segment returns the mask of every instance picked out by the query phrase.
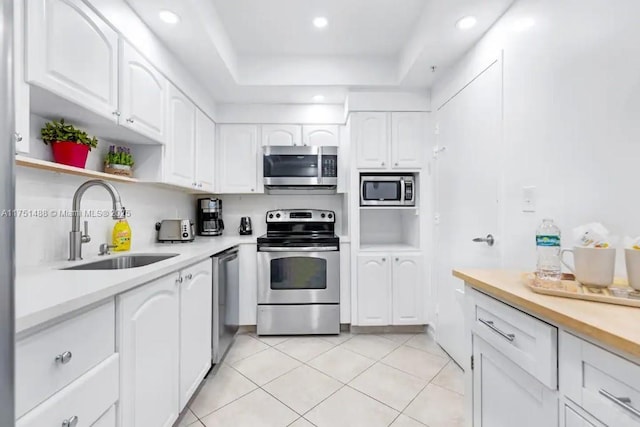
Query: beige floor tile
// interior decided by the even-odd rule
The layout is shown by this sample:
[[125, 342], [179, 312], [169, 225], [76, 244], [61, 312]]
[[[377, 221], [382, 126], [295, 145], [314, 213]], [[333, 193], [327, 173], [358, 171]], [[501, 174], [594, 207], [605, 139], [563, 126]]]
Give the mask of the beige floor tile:
[[261, 389], [257, 389], [249, 394], [220, 409], [204, 418], [202, 420], [206, 427], [286, 427], [300, 416], [291, 410]]
[[301, 417], [293, 423], [288, 426], [290, 427], [314, 427], [314, 425], [305, 419]]
[[464, 372], [454, 361], [450, 361], [446, 367], [433, 379], [432, 383], [463, 395], [464, 393]]
[[338, 346], [308, 362], [309, 365], [340, 381], [346, 383], [350, 381], [375, 363], [375, 361], [356, 353], [350, 351]]
[[350, 339], [354, 336], [349, 332], [344, 332], [337, 335], [328, 335], [318, 336], [318, 338], [322, 339], [331, 343], [335, 345], [337, 345], [341, 344]]
[[426, 386], [427, 382], [394, 368], [381, 363], [377, 363], [368, 369], [349, 383], [349, 386], [358, 390], [377, 400], [386, 404], [401, 412], [421, 390]]
[[426, 424], [430, 427], [461, 427], [464, 425], [463, 402], [463, 396], [459, 394], [435, 385], [429, 384], [408, 407], [403, 413], [417, 420]]
[[446, 352], [434, 341], [432, 337], [425, 333], [416, 335], [407, 341], [405, 345], [443, 357], [449, 358]]
[[319, 427], [387, 427], [397, 416], [398, 412], [379, 402], [347, 386], [346, 386], [310, 411], [304, 417]]
[[390, 427], [426, 427], [425, 425], [403, 414], [401, 414], [393, 423]]
[[385, 333], [381, 334], [375, 334], [383, 338], [385, 338], [396, 342], [400, 344], [402, 344], [406, 343], [409, 339], [413, 338], [416, 334], [410, 333]]
[[344, 385], [340, 382], [310, 367], [303, 365], [289, 372], [264, 386], [264, 390], [271, 394], [283, 403], [300, 414], [303, 414], [325, 399]]
[[190, 408], [197, 416], [201, 418], [244, 395], [256, 389], [257, 386], [235, 370], [224, 363], [214, 376], [206, 379], [196, 398], [192, 401]]
[[291, 336], [260, 336], [252, 335], [253, 337], [270, 346], [275, 346], [291, 338]]
[[398, 369], [427, 381], [431, 381], [448, 362], [449, 360], [408, 346], [401, 346], [383, 359], [382, 362]]
[[186, 409], [186, 411], [178, 423], [176, 423], [174, 427], [185, 427], [190, 426], [198, 427], [202, 426], [198, 419], [190, 409]]
[[249, 357], [241, 360], [233, 364], [233, 367], [252, 381], [261, 386], [301, 365], [302, 363], [273, 348], [270, 348], [266, 350]]
[[390, 353], [401, 344], [399, 344], [393, 341], [376, 335], [363, 334], [359, 334], [342, 344], [341, 347], [355, 352], [372, 359], [378, 360]]
[[232, 346], [229, 350], [224, 359], [225, 363], [231, 364], [245, 358], [267, 349], [269, 346], [261, 342], [257, 339], [247, 334], [237, 336]]
[[306, 362], [329, 350], [335, 346], [335, 345], [316, 337], [295, 337], [275, 346], [275, 348], [300, 361]]

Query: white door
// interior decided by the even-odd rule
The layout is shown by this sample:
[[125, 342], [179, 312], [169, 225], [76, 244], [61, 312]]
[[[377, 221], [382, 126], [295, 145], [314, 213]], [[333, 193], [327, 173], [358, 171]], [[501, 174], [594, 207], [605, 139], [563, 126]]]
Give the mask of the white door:
[[371, 113], [355, 113], [353, 119], [353, 127], [352, 132], [356, 147], [357, 168], [376, 169], [384, 169], [388, 167], [389, 142], [389, 134], [388, 113], [373, 112]]
[[391, 271], [389, 255], [383, 254], [377, 254], [373, 255], [357, 255], [357, 305], [358, 325], [362, 326], [383, 325], [389, 325], [391, 320], [390, 316], [391, 308]]
[[459, 365], [466, 369], [468, 362], [464, 344], [464, 316], [463, 312], [464, 282], [452, 276], [451, 271], [456, 268], [494, 268], [500, 266], [501, 257], [499, 240], [493, 247], [483, 242], [475, 243], [471, 239], [492, 234], [497, 240], [499, 231], [499, 206], [501, 127], [501, 66], [496, 62], [436, 112], [439, 131], [437, 139], [440, 151], [436, 163], [437, 196], [436, 209], [439, 216], [439, 224], [436, 228], [435, 269], [436, 293], [436, 340]]
[[180, 411], [184, 408], [196, 390], [211, 366], [212, 348], [212, 262], [210, 258], [198, 264], [190, 267], [181, 272], [182, 281], [180, 285]]
[[302, 129], [302, 139], [303, 145], [310, 146], [339, 146], [340, 142], [339, 125], [304, 125]]
[[423, 324], [422, 315], [424, 304], [422, 291], [425, 285], [422, 267], [425, 258], [420, 254], [410, 255], [404, 255], [394, 254], [392, 262], [393, 277], [392, 284], [392, 308], [393, 325], [416, 325]]
[[297, 146], [302, 145], [302, 137], [301, 126], [297, 125], [262, 125], [262, 146]]
[[122, 41], [120, 68], [120, 112], [119, 123], [123, 126], [134, 130], [154, 140], [162, 143], [166, 142], [166, 110], [169, 82], [136, 50], [126, 42]]
[[480, 338], [473, 335], [473, 355], [474, 359], [473, 378], [473, 427], [557, 427], [559, 422], [558, 415], [558, 399], [556, 391], [550, 390], [510, 360]]
[[70, 101], [103, 116], [117, 120], [116, 114], [118, 106], [118, 34], [81, 0], [30, 0], [25, 2], [27, 9], [27, 78], [28, 82], [46, 89]]
[[195, 164], [195, 180], [197, 184], [197, 188], [204, 191], [213, 192], [214, 188], [215, 170], [214, 166], [215, 136], [215, 123], [199, 109], [196, 109], [196, 131]]
[[257, 186], [257, 166], [258, 160], [257, 141], [258, 137], [257, 126], [253, 125], [219, 125], [219, 138], [217, 142], [218, 150], [218, 157], [219, 189], [220, 193], [229, 193], [233, 194], [246, 193], [255, 193]]
[[194, 175], [195, 143], [195, 113], [196, 109], [193, 103], [179, 90], [174, 86], [170, 84], [169, 95], [169, 138], [166, 145], [166, 151], [167, 157], [165, 161], [167, 168], [167, 173], [165, 178], [168, 183], [186, 187], [195, 187]]
[[131, 427], [148, 426], [171, 427], [179, 415], [179, 292], [177, 274], [172, 274], [118, 296], [118, 350], [120, 354], [120, 407], [121, 427]]
[[427, 139], [427, 118], [426, 113], [414, 112], [406, 112], [402, 113], [391, 113], [392, 136], [391, 140], [392, 168], [400, 168], [417, 169], [422, 167], [424, 163], [426, 155]]

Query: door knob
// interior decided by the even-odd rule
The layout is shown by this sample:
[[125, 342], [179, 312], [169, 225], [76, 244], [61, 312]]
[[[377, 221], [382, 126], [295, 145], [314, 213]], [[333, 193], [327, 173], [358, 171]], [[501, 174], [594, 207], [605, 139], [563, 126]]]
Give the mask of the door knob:
[[495, 242], [495, 241], [494, 237], [490, 234], [489, 234], [484, 238], [481, 237], [475, 238], [471, 241], [478, 243], [487, 243], [488, 246], [493, 246]]

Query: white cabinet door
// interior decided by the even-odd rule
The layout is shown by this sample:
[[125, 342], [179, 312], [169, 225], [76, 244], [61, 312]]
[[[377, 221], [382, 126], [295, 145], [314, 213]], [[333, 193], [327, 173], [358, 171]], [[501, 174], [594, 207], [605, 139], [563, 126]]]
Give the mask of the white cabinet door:
[[422, 314], [424, 310], [423, 292], [424, 282], [422, 266], [425, 259], [420, 255], [393, 255], [392, 301], [393, 325], [416, 325], [424, 323], [422, 320]]
[[303, 145], [312, 146], [339, 146], [340, 142], [339, 125], [304, 125], [302, 129], [302, 141]]
[[344, 324], [348, 324], [352, 323], [351, 316], [351, 245], [347, 242], [341, 242], [340, 245], [340, 323]]
[[25, 2], [27, 9], [27, 79], [29, 83], [39, 86], [105, 117], [109, 117], [116, 121], [116, 112], [118, 105], [118, 34], [81, 0], [30, 0]]
[[177, 419], [179, 412], [179, 294], [177, 274], [172, 274], [118, 296], [118, 350], [120, 354], [120, 426], [125, 427], [153, 426], [170, 427]]
[[194, 187], [195, 132], [195, 113], [196, 109], [193, 103], [181, 92], [174, 86], [170, 84], [169, 95], [169, 137], [166, 147], [166, 160], [165, 158], [166, 172], [165, 179], [167, 183], [188, 187]]
[[356, 146], [356, 150], [357, 164], [358, 168], [377, 169], [384, 169], [388, 167], [389, 147], [388, 143], [389, 139], [388, 113], [373, 112], [371, 113], [354, 113], [353, 126], [352, 132]]
[[220, 125], [219, 130], [219, 137], [216, 143], [217, 147], [219, 192], [235, 194], [244, 193], [256, 193], [258, 178], [258, 141], [257, 125]]
[[298, 125], [262, 125], [262, 146], [295, 146], [302, 145], [302, 138], [301, 127]]
[[473, 335], [473, 355], [474, 359], [473, 376], [473, 427], [511, 427], [515, 426], [524, 427], [557, 427], [559, 422], [558, 415], [558, 400], [557, 391], [550, 390], [476, 335]]
[[214, 192], [214, 184], [215, 172], [214, 163], [215, 123], [199, 109], [196, 109], [196, 136], [195, 159], [195, 179], [198, 189], [210, 192]]
[[184, 408], [196, 390], [211, 366], [212, 346], [212, 262], [210, 258], [198, 264], [187, 268], [181, 272], [182, 282], [180, 286], [180, 411]]
[[28, 153], [30, 150], [30, 86], [26, 81], [26, 77], [25, 56], [26, 52], [24, 23], [26, 22], [25, 17], [25, 6], [23, 1], [13, 1], [13, 20], [14, 24], [13, 39], [13, 48], [14, 54], [13, 61], [14, 83], [14, 97], [15, 131], [16, 153]]
[[120, 59], [120, 79], [119, 83], [120, 93], [119, 103], [120, 107], [119, 123], [124, 126], [161, 143], [165, 142], [167, 138], [166, 125], [166, 111], [169, 82], [136, 50], [126, 42], [122, 41]]
[[392, 168], [410, 168], [412, 169], [421, 168], [425, 162], [427, 142], [427, 118], [425, 113], [415, 112], [407, 112], [405, 113], [391, 113], [392, 136], [391, 140]]
[[357, 302], [358, 324], [362, 326], [373, 325], [390, 325], [390, 302], [391, 262], [388, 255], [357, 255]]
[[565, 404], [563, 417], [561, 421], [561, 427], [596, 427], [595, 425], [586, 419], [573, 409]]

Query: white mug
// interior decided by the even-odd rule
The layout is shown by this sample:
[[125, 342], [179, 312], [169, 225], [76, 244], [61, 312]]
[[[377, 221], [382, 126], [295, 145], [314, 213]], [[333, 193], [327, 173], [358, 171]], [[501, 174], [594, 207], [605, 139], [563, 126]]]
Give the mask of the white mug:
[[[575, 247], [572, 249], [565, 249], [561, 251], [561, 256], [562, 262], [575, 276], [577, 281], [588, 287], [608, 287], [613, 283], [614, 277], [616, 248], [597, 248]], [[565, 262], [564, 255], [570, 251], [573, 255], [575, 268]]]
[[628, 280], [630, 286], [635, 289], [640, 291], [640, 250], [630, 249], [625, 249], [625, 258]]

